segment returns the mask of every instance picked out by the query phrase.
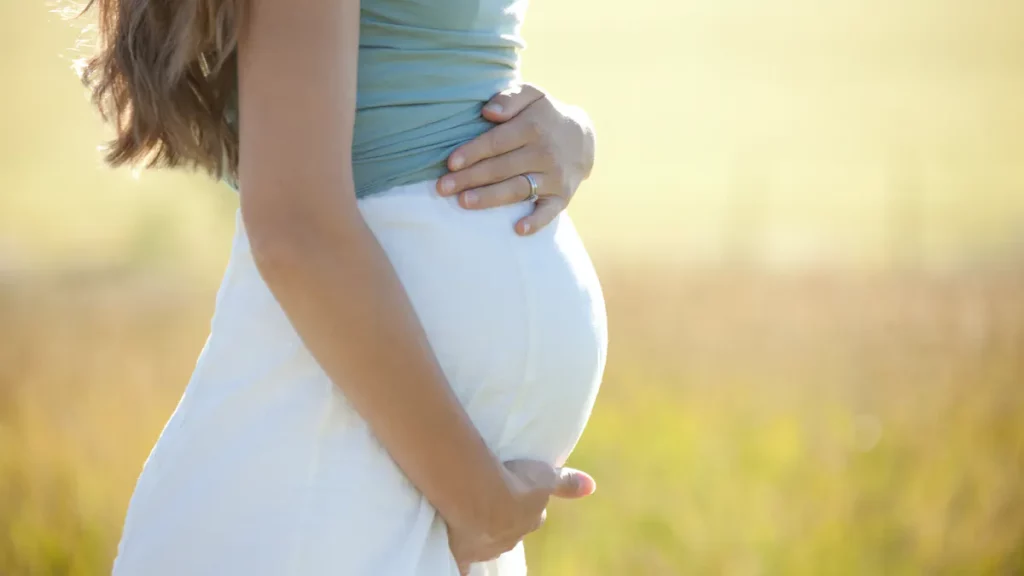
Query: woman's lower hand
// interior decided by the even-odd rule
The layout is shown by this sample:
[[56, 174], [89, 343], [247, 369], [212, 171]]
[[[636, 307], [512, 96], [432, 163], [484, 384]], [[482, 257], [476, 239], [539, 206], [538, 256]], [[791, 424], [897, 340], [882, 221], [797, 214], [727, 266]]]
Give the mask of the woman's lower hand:
[[594, 160], [595, 141], [593, 129], [589, 119], [583, 111], [556, 101], [534, 86], [526, 84], [496, 95], [483, 109], [483, 117], [498, 124], [485, 133], [455, 150], [447, 159], [450, 173], [438, 180], [438, 192], [445, 196], [458, 195], [460, 205], [468, 209], [480, 209], [515, 203], [530, 199], [532, 184], [524, 175], [530, 175], [537, 187], [536, 207], [532, 213], [519, 221], [515, 227], [518, 234], [525, 235], [535, 232], [552, 221], [568, 204], [579, 185], [589, 176]]
[[540, 528], [546, 518], [546, 508], [550, 497], [569, 498], [580, 498], [592, 494], [596, 487], [594, 480], [588, 475], [580, 471], [568, 468], [555, 468], [543, 462], [531, 460], [513, 460], [505, 463], [506, 477], [513, 499], [515, 510], [511, 511], [505, 526], [491, 534], [482, 533], [478, 530], [449, 525], [448, 532], [450, 549], [459, 567], [460, 574], [467, 575], [472, 563], [488, 561], [512, 549], [528, 534]]

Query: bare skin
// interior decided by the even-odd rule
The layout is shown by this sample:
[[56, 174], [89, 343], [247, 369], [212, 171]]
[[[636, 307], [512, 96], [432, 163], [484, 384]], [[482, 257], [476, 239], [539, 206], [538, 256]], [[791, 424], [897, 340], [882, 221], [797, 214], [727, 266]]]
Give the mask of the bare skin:
[[488, 449], [446, 381], [408, 299], [386, 255], [360, 215], [355, 198], [351, 163], [336, 160], [350, 157], [355, 110], [359, 22], [359, 0], [255, 0], [239, 48], [242, 214], [258, 270], [309, 350], [406, 475], [448, 522], [453, 553], [460, 567], [491, 558], [511, 548], [540, 524], [550, 496], [579, 497], [593, 491], [593, 480], [579, 472], [535, 462], [500, 463]]
[[594, 162], [596, 141], [592, 123], [584, 111], [557, 101], [536, 86], [525, 84], [495, 95], [482, 110], [483, 117], [499, 125], [457, 149], [448, 158], [448, 167], [452, 172], [438, 181], [438, 192], [444, 196], [459, 195], [459, 204], [468, 209], [482, 209], [524, 201], [530, 195], [530, 186], [522, 174], [531, 173], [538, 185], [538, 198], [534, 212], [517, 222], [514, 229], [521, 235], [529, 235], [549, 224], [568, 204], [580, 184], [590, 175]]

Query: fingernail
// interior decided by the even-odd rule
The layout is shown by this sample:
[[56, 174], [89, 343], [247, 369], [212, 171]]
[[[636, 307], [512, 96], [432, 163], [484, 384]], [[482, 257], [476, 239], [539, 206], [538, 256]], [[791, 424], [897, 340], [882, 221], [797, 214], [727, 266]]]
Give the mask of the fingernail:
[[450, 178], [443, 178], [441, 186], [443, 192], [448, 193], [452, 192], [454, 190], [455, 186], [454, 180]]
[[531, 225], [528, 223], [524, 223], [522, 226], [522, 232], [524, 235], [529, 233], [531, 229]]
[[484, 108], [488, 111], [494, 114], [501, 114], [503, 111], [503, 106], [497, 103], [491, 103], [487, 104]]
[[478, 194], [473, 191], [468, 191], [463, 193], [464, 202], [467, 206], [471, 206], [475, 205], [478, 201]]
[[462, 155], [454, 155], [451, 159], [451, 166], [453, 170], [461, 169], [464, 164], [465, 160]]

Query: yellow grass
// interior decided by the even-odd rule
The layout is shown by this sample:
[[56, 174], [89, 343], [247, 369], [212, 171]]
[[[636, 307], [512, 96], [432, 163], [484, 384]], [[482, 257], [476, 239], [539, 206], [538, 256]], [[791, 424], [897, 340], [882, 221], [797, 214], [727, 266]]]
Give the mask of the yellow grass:
[[[595, 474], [601, 488], [589, 501], [555, 504], [546, 527], [527, 542], [535, 574], [712, 574], [737, 575], [1018, 574], [1024, 564], [1024, 276], [993, 271], [934, 276], [911, 274], [876, 276], [702, 272], [677, 273], [604, 266], [613, 342], [606, 384], [590, 427], [571, 463]], [[213, 295], [159, 275], [110, 273], [95, 276], [7, 277], [0, 287], [0, 352], [0, 575], [96, 575], [108, 570], [135, 475], [184, 385], [206, 333]]]

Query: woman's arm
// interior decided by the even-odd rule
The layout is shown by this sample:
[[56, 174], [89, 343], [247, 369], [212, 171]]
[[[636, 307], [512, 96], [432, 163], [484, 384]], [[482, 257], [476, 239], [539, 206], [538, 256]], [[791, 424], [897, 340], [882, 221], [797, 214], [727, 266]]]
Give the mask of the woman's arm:
[[550, 490], [515, 490], [459, 403], [439, 367], [409, 301], [386, 256], [358, 212], [350, 160], [355, 106], [360, 0], [255, 0], [239, 46], [241, 210], [258, 270], [310, 351], [404, 472], [448, 522], [492, 535], [510, 532], [526, 535], [541, 513]]
[[524, 201], [530, 194], [530, 185], [522, 174], [530, 174], [538, 184], [537, 209], [516, 223], [516, 231], [522, 235], [531, 234], [547, 225], [566, 207], [582, 181], [589, 177], [594, 164], [596, 143], [594, 127], [588, 115], [582, 109], [557, 101], [535, 86], [525, 84], [494, 96], [483, 108], [482, 116], [498, 125], [450, 154], [448, 165], [453, 172], [439, 180], [438, 191], [443, 195], [459, 195], [459, 203], [467, 209], [481, 209]]

